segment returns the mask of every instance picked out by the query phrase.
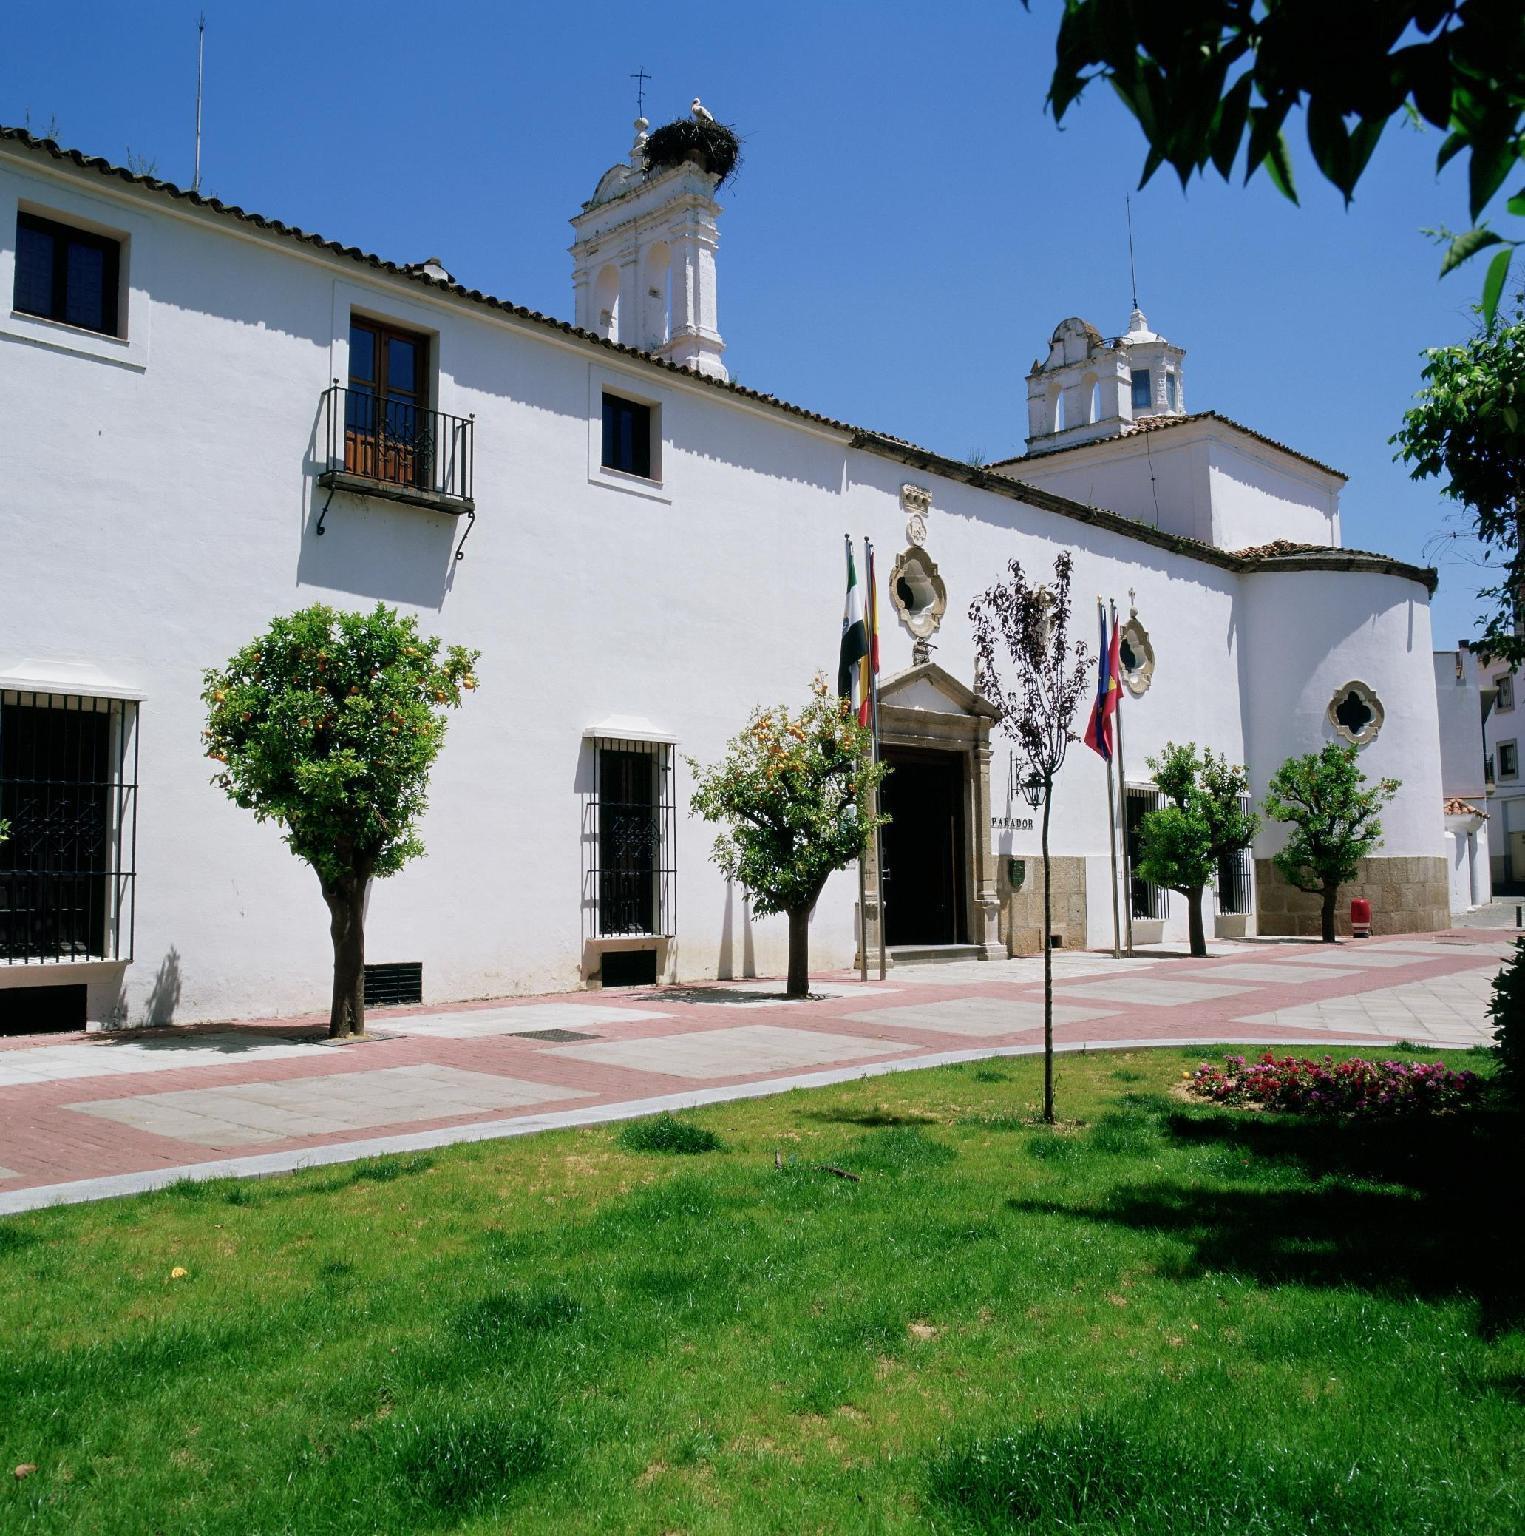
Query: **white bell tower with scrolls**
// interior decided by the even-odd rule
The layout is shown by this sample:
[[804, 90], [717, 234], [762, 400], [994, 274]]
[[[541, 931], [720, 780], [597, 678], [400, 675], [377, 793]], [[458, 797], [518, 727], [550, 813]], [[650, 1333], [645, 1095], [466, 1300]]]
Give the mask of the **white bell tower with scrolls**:
[[728, 379], [717, 320], [715, 256], [720, 208], [713, 196], [719, 178], [693, 163], [648, 170], [645, 153], [648, 121], [637, 117], [634, 142], [627, 161], [611, 166], [572, 223], [577, 235], [572, 247], [576, 326], [720, 380]]

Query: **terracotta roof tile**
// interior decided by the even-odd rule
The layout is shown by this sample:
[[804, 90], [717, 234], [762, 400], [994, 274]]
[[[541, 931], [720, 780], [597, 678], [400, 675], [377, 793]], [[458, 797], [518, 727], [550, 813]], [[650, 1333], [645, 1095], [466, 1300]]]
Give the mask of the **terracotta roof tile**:
[[1040, 461], [1060, 454], [1145, 434], [1168, 430], [1197, 422], [1212, 420], [1301, 461], [1325, 473], [1344, 481], [1349, 478], [1339, 470], [1216, 411], [1209, 410], [1178, 416], [1148, 417], [1125, 426], [1117, 437], [1100, 437], [999, 461], [1002, 466]]
[[1449, 797], [1444, 801], [1443, 814], [1447, 816], [1462, 816], [1473, 815], [1489, 820], [1488, 812], [1460, 797]]

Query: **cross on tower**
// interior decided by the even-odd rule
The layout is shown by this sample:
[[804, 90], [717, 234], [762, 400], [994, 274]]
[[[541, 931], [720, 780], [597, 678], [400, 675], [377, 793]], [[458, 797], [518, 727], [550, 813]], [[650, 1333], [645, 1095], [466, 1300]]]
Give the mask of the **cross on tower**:
[[629, 77], [638, 81], [638, 116], [644, 117], [644, 86], [652, 77], [641, 68], [636, 72], [632, 73]]

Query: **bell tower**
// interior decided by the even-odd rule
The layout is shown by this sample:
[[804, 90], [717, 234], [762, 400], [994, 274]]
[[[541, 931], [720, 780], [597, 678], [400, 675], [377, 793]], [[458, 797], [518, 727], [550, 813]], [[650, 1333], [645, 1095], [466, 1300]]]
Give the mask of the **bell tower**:
[[714, 378], [728, 379], [717, 320], [715, 255], [720, 208], [713, 198], [719, 178], [694, 161], [657, 168], [647, 166], [647, 119], [636, 118], [634, 141], [627, 160], [608, 169], [572, 224], [576, 237], [571, 247], [576, 326]]
[[1150, 330], [1142, 310], [1132, 309], [1128, 331], [1107, 340], [1089, 323], [1075, 316], [1062, 321], [1051, 336], [1048, 357], [1035, 363], [1027, 377], [1029, 454], [1120, 435], [1145, 418], [1185, 415], [1183, 368], [1184, 351]]

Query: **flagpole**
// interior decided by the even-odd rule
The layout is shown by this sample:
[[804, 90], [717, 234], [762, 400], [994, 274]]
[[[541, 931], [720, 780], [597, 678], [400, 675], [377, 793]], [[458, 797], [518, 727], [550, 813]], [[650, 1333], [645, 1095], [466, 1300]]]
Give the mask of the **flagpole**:
[[[1116, 796], [1113, 755], [1107, 755], [1107, 787], [1112, 903], [1113, 951], [1114, 959], [1121, 956], [1121, 938], [1119, 918], [1117, 867]], [[1104, 655], [1111, 656], [1107, 623], [1107, 609], [1099, 595], [1097, 600], [1101, 643]], [[1115, 610], [1112, 621], [1115, 627]]]
[[[1117, 843], [1117, 796], [1114, 775], [1114, 757], [1120, 757], [1120, 748], [1107, 760], [1109, 825], [1109, 851], [1111, 867], [1112, 916], [1114, 939], [1113, 958], [1121, 958], [1122, 943], [1119, 919], [1119, 897]], [[1108, 601], [1112, 628], [1115, 633], [1117, 621], [1115, 602]], [[1120, 731], [1120, 695], [1119, 691], [1117, 714], [1119, 735]], [[1112, 687], [1120, 690], [1120, 680], [1113, 679]], [[1105, 624], [1102, 631], [1106, 637]]]
[[[880, 760], [880, 732], [878, 674], [879, 667], [877, 589], [872, 541], [865, 537], [867, 581], [867, 611], [869, 619], [869, 671], [871, 714], [872, 760], [876, 766]], [[876, 824], [874, 831], [875, 894], [878, 938], [878, 977], [882, 982], [887, 976], [887, 953], [883, 896], [882, 840], [880, 829]], [[876, 817], [879, 809], [879, 792], [876, 786], [873, 801]]]
[[[866, 983], [868, 979], [867, 917], [866, 892], [866, 868], [867, 848], [860, 852], [858, 862], [858, 965], [860, 981]], [[844, 532], [844, 543], [850, 584], [852, 579], [852, 554], [850, 534]], [[851, 707], [850, 693], [847, 706]], [[846, 622], [844, 617], [844, 634]]]
[[1131, 881], [1131, 854], [1127, 834], [1126, 795], [1126, 780], [1123, 752], [1123, 716], [1121, 707], [1125, 691], [1120, 687], [1116, 715], [1116, 754], [1119, 789], [1119, 803], [1122, 831], [1123, 859], [1123, 881], [1126, 951], [1130, 958], [1134, 953]]

